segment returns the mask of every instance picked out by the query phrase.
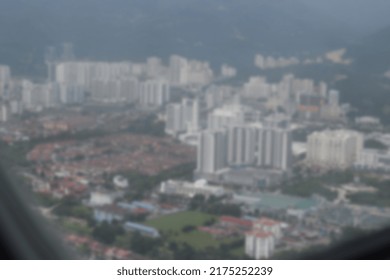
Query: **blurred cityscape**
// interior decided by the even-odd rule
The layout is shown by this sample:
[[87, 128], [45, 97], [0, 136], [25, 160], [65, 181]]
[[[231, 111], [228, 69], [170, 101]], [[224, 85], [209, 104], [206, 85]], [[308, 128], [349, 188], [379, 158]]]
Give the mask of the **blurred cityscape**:
[[[390, 222], [390, 154], [387, 150], [390, 144], [390, 134], [379, 118], [367, 115], [349, 116], [353, 106], [341, 102], [343, 93], [334, 89], [325, 82], [297, 78], [288, 73], [278, 81], [270, 81], [264, 76], [251, 76], [242, 85], [236, 82], [238, 70], [227, 64], [221, 65], [218, 73], [208, 63], [173, 54], [166, 62], [157, 57], [150, 57], [144, 62], [107, 62], [80, 60], [75, 57], [72, 44], [66, 43], [59, 47], [48, 47], [45, 54], [47, 78], [41, 81], [12, 76], [9, 66], [0, 65], [0, 156], [15, 187], [26, 189], [36, 201], [35, 208], [58, 228], [63, 241], [76, 249], [82, 259], [248, 259], [287, 258], [329, 247], [333, 244], [362, 233], [380, 228]], [[261, 71], [298, 65], [320, 64], [327, 61], [346, 65], [351, 62], [343, 58], [343, 50], [310, 59], [275, 57], [258, 54], [253, 58], [253, 65]]]

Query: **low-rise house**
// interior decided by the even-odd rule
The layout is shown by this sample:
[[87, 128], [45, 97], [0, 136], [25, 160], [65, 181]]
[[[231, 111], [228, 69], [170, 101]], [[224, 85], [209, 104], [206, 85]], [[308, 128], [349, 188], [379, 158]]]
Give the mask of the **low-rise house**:
[[160, 193], [165, 194], [176, 195], [183, 196], [191, 198], [197, 195], [203, 195], [206, 197], [212, 196], [219, 197], [225, 195], [225, 191], [223, 187], [219, 186], [209, 185], [206, 180], [199, 180], [195, 182], [190, 182], [174, 180], [169, 180], [162, 183], [161, 182]]
[[91, 192], [90, 197], [89, 204], [92, 206], [101, 206], [114, 203], [116, 199], [123, 197], [123, 192], [111, 191], [101, 187], [98, 187], [97, 189]]
[[282, 236], [282, 223], [278, 221], [273, 220], [268, 218], [263, 217], [253, 223], [253, 228], [254, 230], [258, 230], [266, 232], [270, 232], [274, 235], [276, 239], [280, 239]]
[[239, 218], [231, 216], [221, 216], [219, 220], [220, 224], [224, 227], [241, 230], [247, 230], [251, 229], [253, 224], [252, 221], [246, 220]]
[[160, 235], [157, 229], [137, 223], [131, 222], [126, 222], [124, 225], [124, 229], [128, 231], [132, 231], [141, 233], [143, 235], [149, 236], [155, 238], [159, 237]]
[[107, 221], [105, 222], [111, 223], [114, 221], [121, 221], [125, 219], [126, 215], [128, 212], [124, 209], [115, 205], [116, 204], [111, 204], [113, 205], [105, 205], [94, 209], [94, 219], [98, 222], [102, 222]]

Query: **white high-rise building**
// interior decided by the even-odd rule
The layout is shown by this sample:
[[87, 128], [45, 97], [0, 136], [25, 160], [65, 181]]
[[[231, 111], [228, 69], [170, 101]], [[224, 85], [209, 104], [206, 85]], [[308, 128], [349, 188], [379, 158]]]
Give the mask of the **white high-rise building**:
[[9, 100], [9, 105], [11, 114], [16, 115], [22, 114], [23, 112], [23, 106], [21, 101], [19, 100], [11, 100], [10, 102]]
[[120, 95], [121, 100], [123, 100], [130, 103], [133, 103], [139, 100], [139, 95], [138, 90], [139, 84], [138, 80], [134, 77], [129, 77], [120, 80], [120, 92], [119, 97]]
[[164, 105], [165, 103], [169, 102], [170, 98], [170, 86], [168, 81], [162, 80], [150, 80], [139, 83], [139, 100], [141, 105], [155, 107]]
[[146, 73], [149, 77], [153, 78], [157, 78], [158, 77], [162, 74], [163, 68], [161, 59], [157, 57], [148, 57], [146, 63]]
[[291, 164], [292, 147], [291, 132], [289, 128], [259, 124], [256, 124], [257, 132], [256, 139], [257, 143], [256, 152], [256, 162], [257, 166], [262, 167], [278, 169], [285, 171], [287, 171]]
[[228, 133], [228, 161], [229, 165], [237, 166], [244, 165], [251, 165], [255, 163], [255, 156], [256, 134], [256, 128], [249, 126], [241, 125], [243, 126], [233, 126], [229, 128]]
[[166, 133], [175, 135], [176, 134], [184, 131], [185, 127], [184, 122], [182, 117], [183, 115], [183, 109], [181, 105], [182, 104], [168, 104], [166, 110], [166, 124], [165, 131]]
[[267, 259], [271, 257], [275, 249], [275, 238], [273, 234], [269, 232], [255, 230], [250, 232], [246, 233], [245, 238], [245, 254], [255, 259]]
[[234, 104], [232, 105], [227, 105], [221, 108], [216, 109], [208, 115], [208, 129], [213, 130], [224, 129], [230, 126], [235, 125], [243, 125], [245, 122], [245, 118], [247, 111], [248, 113], [248, 108], [238, 105]]
[[72, 85], [58, 84], [59, 94], [61, 103], [64, 104], [79, 104], [84, 102], [85, 96], [84, 88], [80, 86], [74, 85]]
[[[173, 86], [201, 86], [209, 84], [213, 78], [213, 72], [208, 62], [204, 62], [195, 60], [188, 60], [185, 58], [177, 55], [173, 55], [170, 57], [169, 68], [169, 77], [170, 81]], [[229, 74], [231, 74], [231, 70]]]
[[199, 100], [197, 99], [189, 100], [191, 99], [184, 98], [182, 101], [182, 109], [183, 115], [182, 117], [184, 121], [184, 125], [187, 132], [195, 132], [199, 130], [199, 120], [200, 116], [199, 107]]
[[212, 174], [226, 167], [227, 167], [227, 153], [226, 155], [227, 147], [227, 134], [225, 130], [213, 131], [209, 131], [207, 130], [200, 133], [198, 142], [197, 157], [197, 172], [209, 174]]
[[199, 103], [198, 99], [190, 99], [184, 98], [180, 104], [168, 104], [166, 111], [166, 131], [168, 134], [187, 133], [197, 132], [199, 129]]
[[235, 68], [225, 64], [224, 63], [221, 67], [221, 76], [224, 78], [231, 78], [236, 76], [237, 72], [237, 70]]
[[104, 81], [115, 80], [131, 76], [132, 72], [132, 67], [131, 63], [125, 62], [114, 63], [92, 62], [61, 62], [56, 65], [56, 81], [63, 84], [72, 85], [84, 86], [87, 90], [90, 90], [92, 83], [97, 80]]
[[321, 97], [325, 98], [327, 94], [328, 90], [328, 88], [327, 83], [323, 82], [320, 82], [319, 85], [319, 93]]
[[266, 79], [263, 77], [250, 77], [249, 81], [244, 84], [243, 88], [243, 92], [244, 96], [252, 98], [269, 98], [272, 90], [272, 85], [267, 83]]
[[276, 245], [281, 239], [283, 234], [282, 229], [282, 223], [268, 218], [262, 217], [262, 218], [253, 222], [252, 231], [246, 233], [245, 240], [245, 251], [247, 255], [253, 258], [258, 259], [267, 259], [271, 257], [274, 251]]
[[8, 108], [7, 104], [1, 104], [0, 107], [0, 121], [3, 122], [7, 122], [9, 119], [10, 113], [9, 106]]
[[8, 91], [10, 86], [11, 80], [11, 71], [9, 66], [5, 65], [0, 65], [0, 97], [4, 97], [4, 96], [8, 95]]
[[208, 62], [202, 62], [194, 60], [190, 60], [188, 66], [189, 66], [188, 77], [188, 84], [191, 85], [203, 86], [209, 84], [212, 80], [214, 75], [212, 70]]
[[223, 105], [225, 101], [231, 98], [233, 94], [233, 88], [232, 88], [228, 86], [218, 86], [212, 85], [206, 89], [205, 97], [207, 109], [210, 109], [218, 107]]
[[58, 85], [53, 83], [39, 84], [35, 84], [25, 79], [22, 83], [22, 102], [24, 106], [28, 109], [33, 109], [42, 108], [53, 107], [59, 104], [60, 98], [60, 90]]
[[329, 91], [328, 104], [331, 106], [339, 106], [339, 91], [335, 90], [331, 90]]
[[[201, 149], [198, 150], [198, 169], [208, 165], [206, 158], [210, 152], [210, 149], [204, 147], [213, 147], [211, 152], [218, 148], [218, 151], [226, 153], [226, 164], [223, 166], [248, 166], [255, 165], [259, 167], [288, 171], [291, 165], [292, 147], [291, 132], [288, 126], [276, 125], [272, 123], [265, 124], [261, 123], [242, 124], [238, 125], [226, 123], [226, 126], [221, 126], [219, 131], [223, 131], [226, 136], [226, 141], [212, 142], [211, 141], [214, 130], [209, 130], [202, 133], [200, 141], [200, 145]], [[211, 145], [221, 145], [221, 147], [213, 146]]]
[[312, 133], [308, 138], [307, 155], [307, 163], [312, 166], [317, 167], [333, 169], [343, 169], [351, 167], [360, 154], [363, 148], [363, 135], [359, 132], [344, 130], [324, 130], [326, 131]]
[[173, 86], [179, 86], [186, 85], [188, 82], [188, 62], [186, 58], [175, 55], [172, 55], [170, 58], [169, 69], [169, 73], [170, 81]]

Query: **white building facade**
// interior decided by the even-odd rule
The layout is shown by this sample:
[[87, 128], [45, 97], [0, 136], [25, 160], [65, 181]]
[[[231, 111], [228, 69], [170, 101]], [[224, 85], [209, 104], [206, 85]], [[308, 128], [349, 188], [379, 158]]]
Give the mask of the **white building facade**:
[[312, 133], [308, 138], [307, 153], [307, 162], [310, 166], [329, 169], [345, 169], [351, 167], [359, 156], [363, 148], [364, 139], [362, 134], [354, 131], [342, 130], [324, 130], [326, 131]]

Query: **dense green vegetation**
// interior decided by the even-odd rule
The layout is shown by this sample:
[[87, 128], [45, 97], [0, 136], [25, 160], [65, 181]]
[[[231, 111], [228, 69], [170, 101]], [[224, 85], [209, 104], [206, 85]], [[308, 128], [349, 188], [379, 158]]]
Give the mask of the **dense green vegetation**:
[[128, 132], [136, 134], [139, 134], [155, 136], [160, 137], [165, 136], [165, 130], [164, 132], [165, 124], [165, 123], [156, 119], [155, 115], [149, 115], [149, 116], [142, 118], [138, 119], [130, 124], [128, 128]]
[[212, 215], [203, 213], [196, 211], [187, 211], [160, 217], [146, 222], [147, 225], [152, 226], [158, 229], [162, 235], [165, 244], [160, 244], [161, 248], [165, 246], [165, 249], [160, 248], [164, 253], [171, 252], [167, 254], [176, 259], [216, 259], [243, 258], [243, 238], [233, 237], [216, 239], [211, 235], [207, 233], [201, 232], [196, 229], [197, 226], [208, 225], [214, 223], [216, 218]]
[[9, 144], [2, 141], [0, 141], [0, 163], [5, 166], [6, 166], [9, 171], [10, 168], [17, 167], [26, 167], [30, 166], [30, 165], [26, 158], [26, 154], [29, 152], [33, 145], [29, 142], [18, 142], [13, 144]]
[[37, 205], [39, 205], [45, 207], [52, 207], [59, 204], [60, 202], [60, 200], [52, 197], [50, 195], [39, 193], [34, 193], [34, 199]]
[[53, 209], [54, 214], [58, 215], [59, 216], [65, 216], [78, 218], [83, 219], [89, 222], [92, 222], [93, 217], [93, 213], [92, 209], [85, 206], [81, 205], [79, 201], [71, 198], [66, 198], [62, 200], [61, 200], [57, 206]]
[[61, 229], [63, 229], [66, 231], [79, 235], [86, 236], [90, 236], [92, 233], [93, 229], [87, 224], [85, 224], [81, 222], [75, 221], [70, 220], [72, 219], [65, 218], [61, 218], [59, 222]]
[[320, 177], [320, 180], [326, 184], [333, 184], [335, 185], [340, 184], [344, 184], [352, 182], [354, 179], [354, 174], [352, 171], [348, 170], [346, 171], [331, 171]]
[[161, 172], [157, 175], [151, 176], [146, 175], [135, 172], [129, 172], [123, 175], [128, 179], [130, 186], [129, 190], [127, 195], [129, 199], [140, 199], [144, 197], [157, 186], [162, 182], [171, 179], [176, 179], [191, 180], [193, 175], [193, 171], [195, 168], [195, 163], [187, 163]]
[[372, 73], [361, 72], [360, 70], [356, 69], [347, 73], [349, 78], [337, 82], [335, 86], [342, 93], [341, 95], [342, 101], [350, 103], [353, 106], [359, 110], [356, 113], [351, 115], [352, 118], [358, 115], [371, 115], [377, 117], [379, 117], [382, 122], [387, 125], [390, 123], [390, 108], [388, 100], [388, 88], [390, 81], [383, 78], [378, 77], [384, 75], [382, 74], [377, 76]]
[[326, 250], [330, 250], [339, 246], [346, 242], [354, 240], [354, 239], [362, 237], [371, 232], [368, 231], [351, 227], [345, 227], [341, 235], [333, 238], [331, 245], [314, 245], [302, 250], [288, 250], [279, 252], [275, 254], [272, 259], [284, 260], [299, 259], [307, 260], [305, 259], [313, 259], [313, 256], [320, 254], [326, 251]]
[[103, 243], [109, 245], [113, 244], [117, 237], [125, 234], [125, 231], [120, 223], [114, 222], [110, 224], [105, 221], [100, 224], [96, 225], [93, 230], [92, 235], [94, 238]]
[[215, 218], [214, 216], [196, 211], [189, 211], [185, 212], [181, 212], [174, 214], [163, 216], [156, 219], [150, 220], [145, 223], [148, 225], [154, 227], [163, 232], [174, 231], [179, 232], [187, 225], [200, 226], [210, 220]]
[[321, 195], [329, 200], [333, 200], [337, 197], [336, 193], [324, 187], [323, 182], [318, 178], [311, 178], [309, 179], [303, 180], [290, 183], [283, 187], [282, 192], [289, 195], [294, 195], [304, 197], [310, 197], [315, 194]]
[[154, 259], [174, 259], [178, 260], [183, 259], [244, 259], [243, 249], [244, 241], [243, 239], [237, 239], [229, 243], [219, 243], [215, 240], [211, 240], [214, 242], [213, 246], [208, 246], [202, 249], [196, 248], [185, 242], [178, 242], [161, 238], [155, 239], [143, 236], [138, 233], [128, 233], [116, 238], [115, 245], [120, 247], [129, 249], [144, 256]]
[[216, 215], [227, 215], [239, 217], [242, 213], [241, 214], [241, 209], [239, 205], [224, 203], [223, 203], [217, 198], [212, 196], [207, 199], [202, 195], [195, 195], [191, 200], [189, 204], [189, 209], [194, 210], [200, 211], [211, 214]]
[[387, 150], [387, 146], [381, 142], [377, 140], [373, 139], [368, 139], [370, 140], [365, 141], [364, 146], [365, 148], [374, 149], [383, 150]]
[[359, 204], [375, 206], [382, 207], [390, 207], [390, 180], [381, 181], [374, 178], [364, 177], [360, 179], [364, 183], [377, 189], [377, 193], [360, 193], [348, 194], [348, 198], [352, 203]]
[[286, 194], [299, 196], [304, 197], [309, 197], [315, 194], [325, 197], [329, 200], [333, 200], [337, 197], [337, 193], [327, 188], [326, 189], [326, 185], [339, 185], [348, 183], [354, 180], [354, 173], [351, 171], [337, 172], [339, 171], [331, 171], [326, 174], [321, 176], [315, 177], [310, 176], [305, 178], [301, 176], [299, 176], [282, 187], [282, 192]]

